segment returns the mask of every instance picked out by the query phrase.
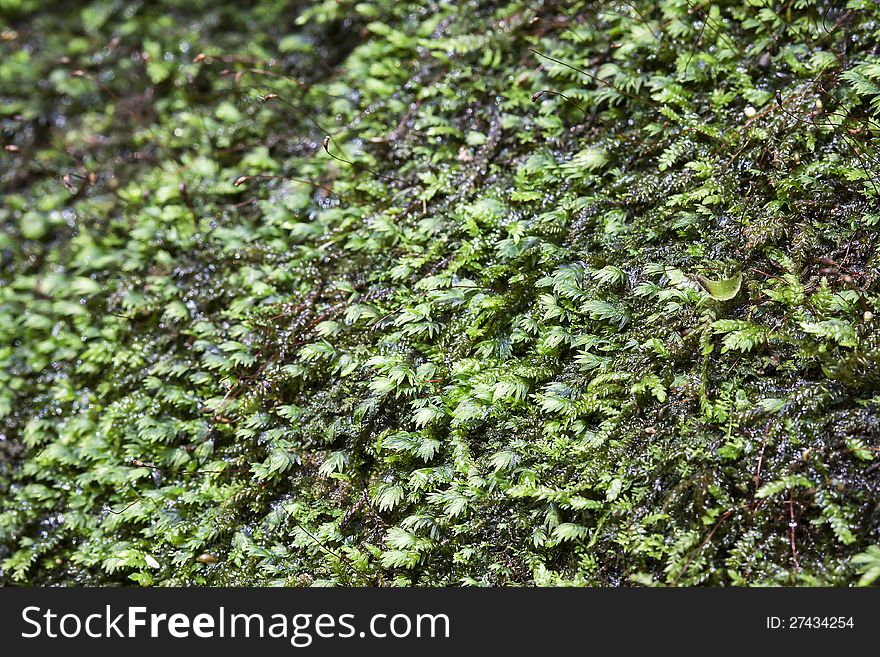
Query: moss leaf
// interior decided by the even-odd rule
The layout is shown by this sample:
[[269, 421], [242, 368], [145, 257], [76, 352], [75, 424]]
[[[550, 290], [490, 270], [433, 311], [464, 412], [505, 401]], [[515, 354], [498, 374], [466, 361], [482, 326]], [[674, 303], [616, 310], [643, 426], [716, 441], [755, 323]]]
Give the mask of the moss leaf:
[[713, 299], [720, 301], [727, 301], [732, 299], [737, 296], [741, 288], [742, 282], [742, 273], [737, 273], [736, 275], [728, 278], [717, 280], [711, 280], [699, 275], [693, 277]]

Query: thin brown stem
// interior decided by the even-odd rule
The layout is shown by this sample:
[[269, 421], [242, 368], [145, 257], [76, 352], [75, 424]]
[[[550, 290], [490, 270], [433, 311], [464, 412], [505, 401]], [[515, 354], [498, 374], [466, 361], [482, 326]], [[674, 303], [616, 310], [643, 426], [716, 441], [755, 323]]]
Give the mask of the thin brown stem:
[[799, 570], [799, 565], [796, 544], [795, 531], [797, 524], [795, 516], [793, 496], [793, 492], [791, 489], [789, 492], [789, 501], [788, 499], [790, 520], [789, 524], [790, 534], [790, 543], [793, 561], [793, 568], [795, 575]]
[[568, 68], [610, 88], [627, 97], [649, 105], [653, 107], [658, 107], [658, 104], [652, 100], [632, 93], [620, 88], [612, 83], [594, 74], [574, 66], [568, 63], [545, 54], [531, 48], [528, 49], [538, 56]]
[[409, 185], [408, 181], [396, 177], [383, 174], [368, 168], [364, 166], [334, 154], [330, 152], [329, 145], [332, 140], [332, 136], [328, 135], [323, 138], [322, 146], [325, 152], [333, 159], [343, 163], [347, 164], [353, 168], [363, 170], [375, 176]]

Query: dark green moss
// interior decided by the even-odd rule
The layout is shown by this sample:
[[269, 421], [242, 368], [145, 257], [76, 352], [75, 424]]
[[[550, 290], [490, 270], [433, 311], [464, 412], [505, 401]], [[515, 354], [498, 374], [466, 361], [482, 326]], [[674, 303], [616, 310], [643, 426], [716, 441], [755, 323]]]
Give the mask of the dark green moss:
[[876, 247], [880, 102], [880, 13], [875, 2], [799, 0], [781, 6], [757, 0], [629, 2], [297, 3], [118, 2], [108, 0], [68, 5], [0, 1], [0, 190], [0, 579], [3, 583], [378, 585], [846, 584], [880, 577], [876, 452], [880, 445]]

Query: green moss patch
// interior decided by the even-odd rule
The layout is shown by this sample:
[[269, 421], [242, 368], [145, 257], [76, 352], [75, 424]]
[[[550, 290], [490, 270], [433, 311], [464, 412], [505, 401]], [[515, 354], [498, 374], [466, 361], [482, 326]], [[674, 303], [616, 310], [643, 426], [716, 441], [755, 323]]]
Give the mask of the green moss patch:
[[879, 575], [880, 333], [877, 329], [880, 166], [880, 8], [871, 0], [552, 2], [191, 2], [0, 2], [0, 582], [14, 584], [266, 585], [624, 585], [871, 584]]

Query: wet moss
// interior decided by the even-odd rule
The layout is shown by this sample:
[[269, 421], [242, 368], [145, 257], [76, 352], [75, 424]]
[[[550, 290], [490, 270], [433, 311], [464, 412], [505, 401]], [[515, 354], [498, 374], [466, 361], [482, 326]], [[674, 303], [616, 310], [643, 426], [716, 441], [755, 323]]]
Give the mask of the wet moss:
[[876, 580], [878, 450], [876, 291], [878, 64], [872, 44], [880, 25], [875, 3], [802, 0], [779, 11], [753, 2], [511, 3], [251, 3], [245, 8], [202, 2], [121, 3], [95, 0], [61, 13], [57, 6], [23, 2], [5, 10], [0, 38], [0, 225], [0, 582], [42, 584], [652, 585], [843, 584]]

